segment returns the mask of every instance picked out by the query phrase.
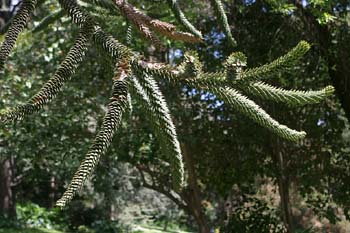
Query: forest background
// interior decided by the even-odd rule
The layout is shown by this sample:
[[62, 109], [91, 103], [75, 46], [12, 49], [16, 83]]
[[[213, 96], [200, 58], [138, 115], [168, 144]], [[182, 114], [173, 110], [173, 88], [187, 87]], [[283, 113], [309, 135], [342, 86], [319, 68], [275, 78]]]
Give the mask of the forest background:
[[[221, 68], [224, 61], [233, 50], [244, 52], [248, 58], [249, 67], [265, 64], [286, 53], [302, 39], [312, 44], [311, 49], [297, 65], [269, 77], [269, 83], [291, 89], [319, 89], [327, 85], [335, 86], [335, 95], [320, 104], [294, 109], [270, 102], [255, 100], [274, 117], [292, 128], [305, 130], [308, 134], [307, 138], [297, 143], [289, 142], [278, 138], [241, 115], [211, 94], [188, 87], [160, 83], [169, 105], [183, 151], [189, 182], [188, 194], [178, 197], [170, 190], [165, 188], [167, 171], [158, 166], [159, 144], [137, 105], [128, 113], [107, 154], [100, 162], [91, 180], [66, 209], [60, 210], [54, 207], [89, 147], [106, 109], [105, 105], [110, 93], [110, 78], [113, 73], [110, 62], [95, 49], [91, 49], [71, 82], [49, 107], [24, 121], [0, 128], [0, 232], [21, 231], [25, 228], [31, 228], [35, 231], [90, 232], [208, 232], [212, 231], [223, 232], [349, 232], [350, 146], [350, 134], [348, 122], [350, 118], [350, 43], [350, 3], [345, 0], [287, 1], [283, 0], [247, 1], [223, 1], [232, 33], [237, 41], [237, 47], [229, 49], [229, 42], [218, 22], [209, 1], [178, 1], [186, 16], [203, 34], [204, 43], [189, 44], [161, 38], [167, 49], [160, 51], [125, 21], [118, 10], [104, 9], [87, 0], [78, 2], [95, 14], [102, 26], [122, 42], [150, 59], [175, 64], [181, 62], [187, 50], [196, 50], [207, 71], [215, 71]], [[56, 0], [38, 1], [41, 7], [36, 10], [26, 30], [21, 34], [0, 81], [0, 108], [19, 103], [35, 93], [60, 62], [64, 53], [69, 49], [78, 30], [60, 10]], [[151, 16], [181, 27], [167, 1], [128, 1]], [[8, 9], [2, 0], [1, 23], [5, 30], [15, 11], [17, 2], [10, 0]]]

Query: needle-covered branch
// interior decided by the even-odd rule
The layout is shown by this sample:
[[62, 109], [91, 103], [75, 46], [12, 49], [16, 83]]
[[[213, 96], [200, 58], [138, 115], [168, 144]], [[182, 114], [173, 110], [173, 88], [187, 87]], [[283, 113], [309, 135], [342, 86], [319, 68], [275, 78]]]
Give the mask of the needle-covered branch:
[[305, 41], [300, 41], [298, 45], [291, 50], [286, 54], [278, 58], [270, 63], [263, 65], [259, 67], [253, 68], [248, 69], [241, 73], [238, 78], [239, 81], [251, 81], [260, 79], [269, 75], [275, 74], [283, 71], [294, 66], [306, 53], [310, 48], [310, 44]]
[[[212, 73], [205, 73], [198, 69], [197, 60], [196, 56], [192, 56], [192, 60], [185, 56], [185, 61], [176, 67], [172, 67], [158, 63], [149, 63], [141, 60], [132, 64], [133, 69], [140, 70], [148, 74], [161, 79], [165, 79], [171, 82], [185, 84], [195, 88], [206, 90], [214, 94], [226, 103], [234, 107], [239, 112], [247, 116], [254, 121], [285, 139], [293, 141], [297, 141], [305, 137], [306, 132], [293, 130], [275, 120], [255, 103], [232, 88], [242, 89], [249, 93], [265, 99], [271, 99], [275, 101], [284, 103], [293, 106], [298, 106], [306, 104], [318, 103], [333, 93], [333, 88], [329, 86], [322, 90], [318, 91], [311, 91], [307, 92], [294, 90], [288, 91], [280, 88], [276, 88], [262, 83], [234, 82], [235, 78], [242, 72], [242, 68], [246, 65], [245, 57], [241, 54], [235, 54], [235, 56], [231, 56], [227, 59], [224, 72]], [[285, 60], [292, 62], [292, 54], [287, 54]], [[300, 54], [300, 48], [296, 47], [292, 53]], [[302, 41], [300, 47], [307, 47]], [[275, 61], [275, 64], [286, 64], [283, 62], [279, 63]], [[236, 67], [237, 73], [233, 72]], [[294, 51], [299, 49], [299, 53]], [[294, 54], [294, 58], [299, 57]]]
[[179, 192], [184, 187], [184, 167], [182, 159], [182, 155], [179, 141], [178, 140], [175, 126], [173, 122], [165, 99], [156, 82], [152, 77], [142, 73], [137, 74], [138, 80], [134, 77], [130, 79], [132, 93], [132, 97], [136, 98], [140, 104], [147, 119], [151, 124], [157, 138], [161, 143], [162, 151], [170, 162], [174, 189]]
[[20, 8], [16, 15], [15, 15], [11, 25], [10, 26], [7, 32], [4, 40], [1, 46], [0, 51], [0, 71], [3, 70], [5, 63], [13, 48], [15, 44], [20, 33], [22, 32], [28, 21], [30, 16], [34, 10], [37, 1], [35, 0], [23, 0]]
[[112, 142], [113, 136], [120, 124], [122, 117], [122, 115], [125, 110], [127, 106], [127, 93], [128, 93], [126, 76], [128, 72], [122, 69], [116, 77], [113, 84], [112, 95], [109, 103], [107, 108], [107, 112], [103, 120], [102, 126], [97, 135], [90, 149], [85, 158], [79, 167], [68, 187], [62, 196], [57, 202], [56, 205], [60, 207], [65, 207], [82, 187], [87, 179], [91, 176], [91, 174], [95, 168], [99, 161], [100, 157], [104, 155]]
[[200, 39], [203, 39], [202, 33], [198, 30], [195, 27], [186, 17], [181, 8], [179, 4], [178, 0], [167, 0], [168, 3], [178, 21], [190, 32], [194, 35]]
[[221, 24], [226, 35], [228, 39], [229, 44], [231, 47], [235, 47], [237, 46], [237, 42], [236, 41], [232, 35], [231, 31], [224, 8], [223, 4], [222, 4], [221, 0], [211, 0], [211, 3]]
[[328, 86], [320, 90], [312, 91], [286, 90], [282, 88], [275, 87], [271, 85], [260, 82], [256, 82], [243, 87], [243, 91], [248, 94], [264, 99], [285, 104], [292, 107], [297, 107], [309, 104], [314, 104], [319, 103], [334, 93], [334, 86]]
[[81, 25], [85, 23], [86, 21], [91, 20], [91, 17], [84, 11], [82, 11], [76, 1], [77, 0], [58, 0], [61, 6], [68, 14], [72, 19], [73, 22], [79, 25]]
[[307, 134], [303, 131], [298, 131], [291, 129], [275, 120], [267, 113], [262, 109], [254, 102], [241, 94], [237, 91], [233, 89], [229, 88], [210, 88], [207, 90], [214, 94], [220, 99], [231, 106], [239, 112], [250, 118], [261, 126], [267, 128], [267, 129], [281, 137], [291, 141], [297, 141], [304, 138]]
[[151, 29], [157, 32], [162, 35], [172, 39], [186, 42], [191, 43], [195, 43], [202, 42], [202, 39], [190, 33], [185, 32], [177, 31], [175, 25], [152, 18], [147, 15], [132, 5], [128, 3], [124, 0], [115, 0], [115, 3], [120, 10], [127, 19], [135, 25], [136, 25], [139, 30], [148, 38], [159, 44], [157, 37], [150, 31], [145, 29]]

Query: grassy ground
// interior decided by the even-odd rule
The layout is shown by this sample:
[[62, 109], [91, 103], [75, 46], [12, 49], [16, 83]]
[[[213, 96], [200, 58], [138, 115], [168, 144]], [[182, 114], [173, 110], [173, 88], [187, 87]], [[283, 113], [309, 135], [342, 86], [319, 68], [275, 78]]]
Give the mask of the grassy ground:
[[0, 229], [0, 233], [64, 233], [60, 231], [46, 229], [38, 228], [34, 228], [30, 229]]
[[133, 230], [138, 233], [138, 232], [147, 233], [190, 233], [192, 232], [188, 232], [179, 230], [170, 230], [164, 231], [163, 228], [155, 226], [136, 226]]
[[[170, 229], [166, 231], [163, 230], [162, 227], [156, 226], [134, 226], [132, 230], [132, 232], [139, 233], [190, 233], [192, 232], [188, 232], [179, 230], [174, 230]], [[2, 229], [0, 227], [0, 233], [66, 233], [64, 232], [55, 230], [51, 230], [42, 228], [36, 228], [16, 229], [10, 228]]]
[[[30, 229], [0, 229], [0, 233], [65, 233], [61, 231], [51, 230], [40, 228], [34, 228]], [[140, 232], [145, 233], [186, 233], [188, 232], [180, 231], [164, 231], [159, 227], [160, 228], [154, 227], [149, 228], [147, 227], [143, 227], [139, 226], [134, 229], [136, 233]]]

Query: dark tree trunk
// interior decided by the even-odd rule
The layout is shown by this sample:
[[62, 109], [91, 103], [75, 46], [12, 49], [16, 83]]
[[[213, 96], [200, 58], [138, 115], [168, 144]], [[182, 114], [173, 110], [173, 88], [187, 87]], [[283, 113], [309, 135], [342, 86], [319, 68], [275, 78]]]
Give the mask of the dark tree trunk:
[[[291, 207], [290, 196], [290, 180], [288, 176], [284, 170], [283, 172], [283, 167], [281, 167], [282, 169], [280, 176], [278, 176], [278, 187], [280, 196], [280, 200], [282, 212], [283, 220], [287, 229], [287, 233], [293, 233], [295, 229], [294, 230], [293, 216]], [[280, 159], [280, 165], [284, 164], [283, 163], [283, 159], [281, 154], [279, 155]]]
[[208, 219], [203, 210], [202, 202], [200, 197], [201, 193], [197, 183], [197, 177], [193, 160], [187, 147], [183, 145], [182, 149], [185, 162], [188, 173], [188, 186], [189, 186], [188, 190], [184, 191], [183, 198], [185, 201], [188, 207], [189, 211], [192, 215], [197, 223], [199, 230], [200, 233], [210, 233], [210, 228], [208, 225]]
[[51, 208], [53, 208], [55, 206], [57, 190], [58, 190], [57, 184], [55, 176], [51, 176], [49, 183], [49, 203], [48, 207]]
[[284, 158], [281, 148], [280, 139], [275, 139], [277, 140], [273, 140], [271, 151], [273, 159], [276, 169], [276, 175], [278, 183], [278, 187], [280, 198], [280, 202], [282, 213], [282, 217], [283, 221], [288, 233], [294, 233], [295, 231], [290, 199], [290, 178], [288, 170], [288, 161], [287, 163], [288, 158]]
[[12, 188], [12, 183], [14, 176], [14, 160], [13, 158], [9, 158], [2, 161], [1, 160], [0, 167], [0, 215], [10, 218], [16, 218], [15, 197], [14, 191]]

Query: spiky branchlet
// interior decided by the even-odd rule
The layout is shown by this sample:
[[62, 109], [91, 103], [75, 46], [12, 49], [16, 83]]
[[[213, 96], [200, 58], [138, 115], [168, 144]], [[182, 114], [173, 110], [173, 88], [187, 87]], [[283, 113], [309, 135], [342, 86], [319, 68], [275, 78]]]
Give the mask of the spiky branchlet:
[[76, 0], [58, 0], [61, 6], [68, 14], [71, 17], [73, 22], [79, 25], [81, 25], [85, 23], [86, 21], [90, 21], [91, 19], [91, 17], [85, 12], [81, 10]]
[[[184, 72], [184, 71], [188, 65], [193, 67], [193, 65], [183, 62], [176, 67], [169, 66], [162, 63], [153, 63], [142, 60], [135, 60], [131, 64], [133, 69], [139, 72], [144, 72], [151, 76], [161, 80], [165, 80], [169, 82], [186, 84], [198, 87], [197, 88], [214, 86], [218, 87], [230, 84], [226, 78], [226, 72], [218, 72], [210, 73], [201, 71], [200, 73], [196, 72], [195, 74], [191, 74]], [[201, 70], [201, 66], [197, 66], [197, 70]], [[192, 69], [188, 69], [189, 72]], [[195, 75], [200, 74], [199, 76]]]
[[126, 44], [130, 46], [131, 44], [132, 46], [133, 31], [133, 29], [131, 25], [128, 25], [126, 33]]
[[152, 18], [145, 14], [135, 7], [124, 0], [115, 0], [115, 4], [129, 21], [136, 25], [139, 30], [149, 39], [156, 45], [161, 48], [164, 47], [160, 40], [158, 38], [150, 29], [151, 29], [160, 34], [169, 38], [190, 43], [195, 43], [202, 42], [202, 39], [197, 37], [190, 33], [185, 32], [177, 31], [175, 25]]
[[184, 167], [182, 159], [182, 155], [179, 140], [178, 142], [175, 126], [171, 118], [170, 112], [164, 97], [159, 88], [155, 80], [150, 76], [140, 73], [134, 72], [138, 75], [140, 82], [135, 78], [133, 78], [131, 84], [133, 87], [133, 95], [140, 103], [149, 121], [150, 121], [158, 140], [160, 140], [162, 149], [170, 163], [173, 181], [173, 186], [176, 191], [180, 191], [184, 185]]
[[197, 78], [201, 76], [203, 68], [202, 64], [199, 59], [198, 53], [194, 51], [187, 51], [184, 55], [184, 61], [179, 65], [177, 70], [181, 73], [181, 75], [188, 77], [197, 77]]
[[327, 97], [332, 95], [334, 91], [334, 86], [328, 86], [320, 90], [314, 91], [308, 91], [288, 90], [271, 86], [271, 85], [260, 82], [256, 82], [243, 87], [244, 92], [263, 99], [270, 100], [275, 102], [279, 102], [294, 107], [301, 106], [309, 104], [314, 104], [318, 103], [322, 101]]
[[234, 52], [236, 53], [233, 53], [226, 59], [225, 64], [226, 74], [227, 80], [228, 80], [232, 81], [236, 79], [241, 72], [243, 72], [243, 70], [247, 65], [247, 58], [243, 53], [239, 52]]
[[0, 71], [4, 69], [4, 65], [14, 46], [19, 35], [23, 30], [26, 25], [29, 18], [32, 12], [33, 12], [37, 1], [35, 0], [23, 0], [21, 4], [21, 6], [14, 18], [8, 30], [0, 49]]
[[287, 69], [288, 68], [292, 67], [303, 57], [310, 48], [310, 44], [305, 41], [300, 41], [298, 45], [291, 50], [286, 54], [278, 58], [270, 63], [263, 65], [259, 67], [248, 69], [241, 73], [238, 78], [238, 81], [251, 81], [256, 80], [265, 76], [278, 73]]
[[168, 65], [161, 63], [153, 63], [140, 59], [135, 59], [131, 61], [131, 66], [133, 70], [133, 71], [141, 73], [145, 72], [149, 75], [159, 79], [161, 79], [172, 82], [175, 82], [181, 78], [179, 74], [181, 69], [175, 69], [169, 65]]
[[105, 154], [112, 141], [114, 133], [120, 124], [122, 117], [123, 113], [127, 107], [127, 85], [126, 80], [115, 80], [113, 86], [112, 96], [109, 103], [107, 108], [107, 112], [103, 120], [102, 126], [97, 135], [90, 149], [85, 158], [79, 167], [68, 187], [62, 196], [57, 202], [56, 205], [62, 208], [68, 204], [79, 190], [81, 189], [85, 182], [90, 176], [92, 172], [98, 163], [101, 156]]
[[31, 98], [26, 104], [20, 105], [14, 108], [4, 112], [0, 113], [0, 122], [7, 122], [15, 120], [21, 120], [26, 115], [28, 115], [41, 109], [44, 105], [52, 100], [61, 90], [63, 86], [67, 81], [71, 79], [76, 70], [78, 66], [82, 61], [86, 51], [88, 42], [92, 34], [93, 30], [93, 25], [89, 24], [85, 24], [80, 30], [79, 36], [76, 39], [74, 44], [69, 51], [67, 55], [53, 76], [48, 82], [44, 84], [40, 91]]
[[[151, 22], [151, 18], [146, 15], [130, 4], [128, 3], [124, 0], [116, 0], [115, 3], [118, 8], [129, 21], [129, 22], [133, 23], [144, 36], [153, 43], [156, 47], [162, 51], [165, 50], [165, 46], [160, 40], [150, 29], [150, 24], [146, 22]], [[171, 30], [169, 25], [165, 24], [163, 26], [165, 28], [168, 28], [164, 30]]]
[[239, 87], [243, 86], [264, 76], [267, 76], [275, 73], [282, 72], [286, 69], [291, 67], [297, 63], [310, 48], [310, 45], [304, 41], [300, 41], [298, 45], [291, 50], [286, 54], [267, 64], [257, 67], [244, 70], [247, 62], [246, 56], [242, 52], [237, 52], [230, 55], [225, 62], [225, 72], [209, 73], [204, 73], [201, 75], [201, 79], [195, 79], [196, 75], [194, 73], [191, 78], [187, 75], [184, 75], [183, 69], [186, 65], [186, 60], [178, 66], [174, 68], [169, 66], [159, 64], [155, 65], [142, 61], [138, 61], [138, 64], [134, 64], [140, 68], [138, 69], [143, 69], [149, 74], [151, 74], [158, 78], [174, 81], [180, 81], [184, 78], [187, 78], [189, 82], [194, 82], [194, 84], [207, 85], [213, 85]]
[[184, 185], [184, 178], [183, 167], [181, 163], [177, 163], [177, 158], [182, 157], [178, 141], [176, 136], [168, 130], [164, 126], [159, 120], [159, 113], [155, 112], [153, 108], [148, 95], [144, 89], [141, 85], [136, 77], [132, 77], [130, 80], [130, 90], [132, 94], [132, 98], [135, 98], [140, 105], [146, 119], [149, 123], [156, 137], [160, 144], [160, 147], [162, 152], [170, 162], [171, 170], [173, 181], [173, 187], [176, 191], [180, 191]]
[[[117, 60], [128, 57], [126, 58], [131, 59], [131, 52], [129, 48], [122, 44], [110, 35], [101, 29], [101, 27], [96, 23], [94, 23], [94, 27], [93, 38], [95, 43], [102, 48], [112, 57]], [[59, 0], [62, 7], [69, 15], [72, 19], [74, 23], [81, 24], [82, 22], [89, 21], [93, 22], [90, 16], [83, 10], [79, 6], [75, 0]]]
[[116, 61], [117, 61], [124, 58], [130, 59], [131, 57], [131, 51], [129, 48], [122, 44], [110, 35], [103, 31], [99, 26], [95, 26], [95, 30], [93, 36], [93, 37], [95, 44], [102, 48], [102, 49]]
[[201, 39], [203, 39], [202, 33], [198, 30], [191, 23], [186, 17], [182, 10], [181, 9], [177, 0], [167, 0], [169, 5], [178, 21], [190, 32], [194, 35]]
[[233, 107], [238, 111], [253, 120], [260, 125], [268, 129], [281, 137], [291, 141], [297, 141], [304, 138], [307, 134], [303, 131], [299, 131], [293, 130], [284, 125], [281, 124], [275, 120], [255, 103], [235, 90], [230, 88], [210, 88], [209, 91], [216, 95], [220, 99], [227, 103]]
[[232, 35], [231, 31], [230, 26], [228, 23], [227, 17], [222, 3], [221, 0], [211, 0], [211, 3], [221, 24], [226, 35], [230, 46], [232, 47], [236, 47], [237, 46], [237, 42], [236, 41]]

